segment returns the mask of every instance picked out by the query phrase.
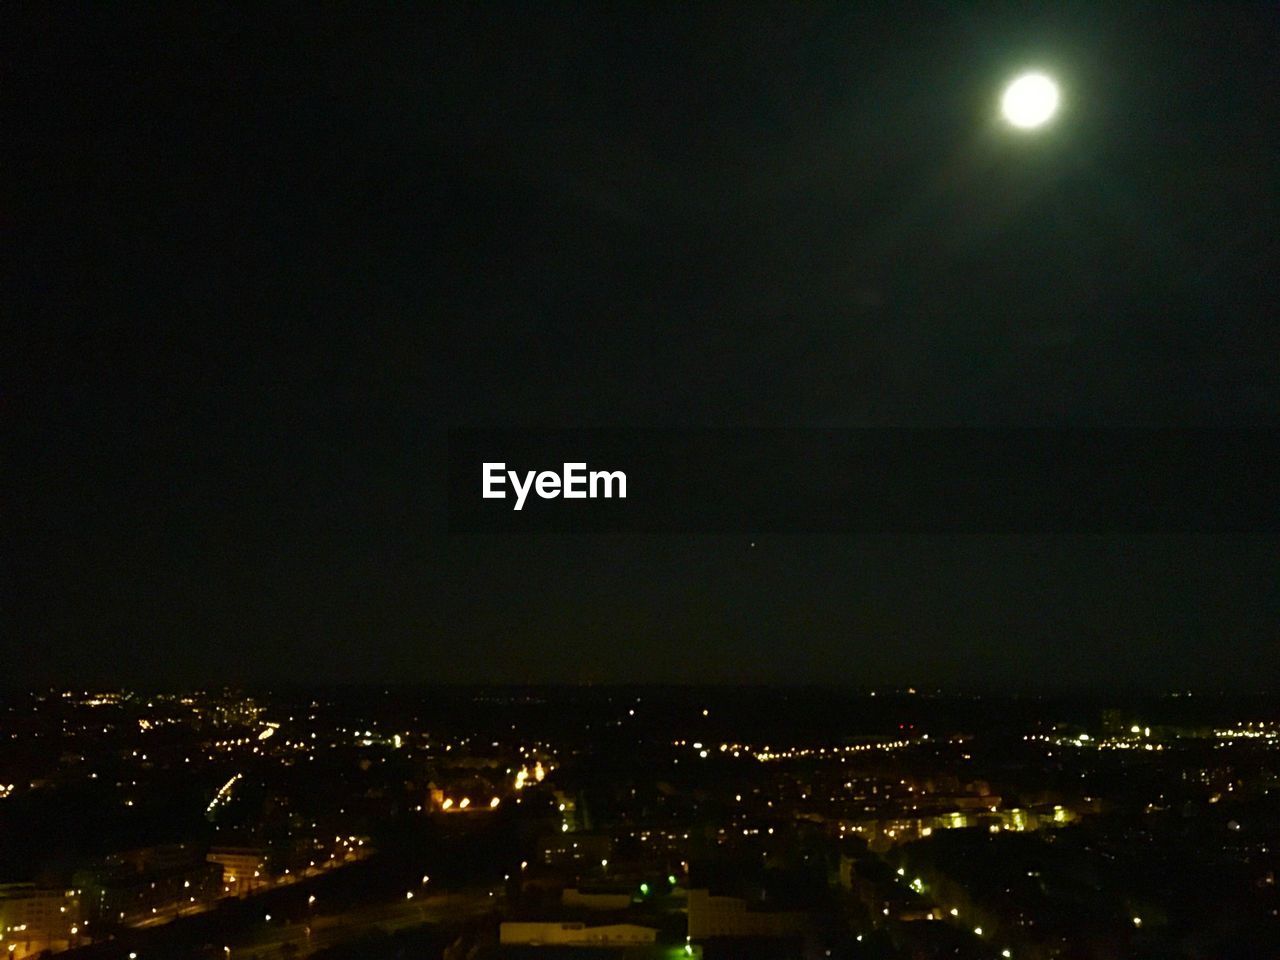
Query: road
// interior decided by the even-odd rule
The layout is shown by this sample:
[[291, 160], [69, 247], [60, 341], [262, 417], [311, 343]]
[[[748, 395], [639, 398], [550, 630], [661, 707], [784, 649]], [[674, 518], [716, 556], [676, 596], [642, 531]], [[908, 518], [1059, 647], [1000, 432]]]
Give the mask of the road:
[[283, 946], [292, 942], [298, 949], [297, 957], [305, 957], [316, 951], [353, 939], [377, 929], [389, 933], [427, 923], [456, 922], [483, 914], [494, 908], [496, 901], [487, 889], [470, 892], [434, 895], [420, 895], [411, 900], [360, 907], [341, 913], [318, 916], [309, 924], [272, 926], [252, 944], [231, 948], [231, 960], [278, 960]]

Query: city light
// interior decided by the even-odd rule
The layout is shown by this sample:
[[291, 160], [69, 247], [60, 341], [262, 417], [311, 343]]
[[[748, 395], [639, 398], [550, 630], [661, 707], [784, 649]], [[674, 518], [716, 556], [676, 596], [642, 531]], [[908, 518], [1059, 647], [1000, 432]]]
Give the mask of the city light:
[[[501, 869], [516, 861], [523, 872], [538, 863], [538, 877], [552, 881], [588, 877], [588, 867], [598, 864], [597, 876], [635, 877], [632, 895], [639, 901], [665, 900], [682, 880], [667, 864], [684, 864], [705, 830], [729, 856], [759, 856], [765, 864], [775, 849], [794, 855], [799, 838], [788, 824], [815, 816], [828, 816], [835, 837], [857, 836], [888, 869], [877, 885], [876, 922], [896, 916], [891, 906], [909, 890], [922, 899], [940, 888], [947, 897], [974, 896], [973, 914], [964, 918], [973, 936], [986, 939], [987, 931], [974, 922], [989, 912], [980, 889], [966, 889], [965, 868], [932, 866], [929, 883], [905, 864], [923, 862], [905, 845], [934, 840], [945, 831], [967, 827], [990, 830], [992, 846], [1001, 845], [1005, 833], [1042, 833], [1041, 857], [1054, 857], [1052, 838], [1058, 826], [1096, 816], [1097, 797], [1042, 790], [1035, 802], [1006, 800], [1015, 793], [992, 782], [1002, 775], [997, 767], [973, 767], [972, 784], [954, 781], [940, 790], [925, 765], [939, 751], [949, 765], [969, 756], [974, 734], [955, 734], [929, 740], [885, 740], [871, 733], [854, 739], [817, 739], [783, 748], [727, 736], [697, 750], [722, 755], [715, 769], [699, 770], [695, 786], [662, 784], [686, 819], [647, 820], [642, 812], [654, 798], [638, 791], [623, 820], [599, 822], [596, 808], [585, 802], [574, 777], [554, 783], [545, 800], [547, 814], [559, 810], [559, 835], [537, 838], [536, 859], [495, 862], [496, 873], [509, 883], [513, 876]], [[352, 863], [370, 839], [354, 832], [372, 796], [332, 795], [325, 828], [295, 817], [299, 838], [313, 844], [310, 858], [289, 866], [270, 864], [263, 851], [228, 849], [213, 892], [204, 887], [205, 873], [176, 874], [163, 895], [158, 891], [118, 918], [122, 927], [153, 926], [214, 907], [218, 898], [256, 894]], [[552, 749], [523, 730], [524, 741], [511, 746], [486, 737], [469, 745], [464, 736], [443, 744], [411, 729], [408, 716], [398, 722], [404, 747], [428, 741], [441, 758], [452, 746], [451, 760], [441, 763], [429, 786], [404, 779], [402, 770], [388, 770], [376, 787], [386, 797], [428, 800], [437, 810], [474, 812], [499, 808], [518, 771], [525, 769], [526, 789], [533, 789], [532, 751]], [[1170, 746], [1180, 739], [1212, 747], [1222, 758], [1187, 767], [1183, 790], [1199, 791], [1206, 810], [1257, 789], [1242, 757], [1271, 749], [1280, 726], [1273, 721], [1222, 721], [1182, 731], [1164, 723], [1153, 731]], [[1112, 720], [1093, 738], [1067, 723], [1041, 721], [1018, 735], [1024, 744], [1054, 756], [1053, 769], [1078, 761], [1088, 769], [1096, 750], [1158, 748], [1143, 726], [1132, 737]], [[184, 757], [211, 757], [216, 769], [213, 809], [241, 795], [244, 783], [269, 783], [259, 766], [227, 777], [228, 756], [180, 744], [167, 762], [156, 749], [122, 751], [140, 770], [119, 773], [117, 788], [131, 798], [143, 792], [141, 773], [168, 762], [178, 778], [190, 775]], [[375, 778], [393, 735], [370, 724], [321, 730], [315, 747], [308, 730], [295, 736], [307, 751], [323, 752], [328, 741], [347, 763], [353, 737], [374, 742], [362, 760], [362, 790]], [[903, 907], [896, 919], [950, 917], [962, 931], [960, 908], [936, 900]], [[261, 719], [207, 742], [248, 753], [260, 742]], [[83, 945], [90, 932], [70, 901], [51, 905], [51, 914], [65, 918], [60, 934]], [[1228, 813], [1217, 824], [1243, 846], [1262, 843], [1266, 837]], [[270, 739], [270, 749], [286, 760], [295, 748], [285, 731], [300, 721], [293, 719]], [[423, 873], [418, 891], [392, 886], [388, 898], [427, 902], [428, 875]], [[923, 750], [904, 766], [883, 764], [879, 749]], [[258, 911], [251, 914], [274, 929], [294, 924], [294, 919]], [[659, 745], [674, 745], [683, 757], [695, 743], [662, 736]], [[1148, 814], [1168, 807], [1157, 794], [1145, 803]], [[1011, 960], [1013, 950], [992, 944], [987, 954]], [[208, 869], [199, 845], [188, 869]], [[140, 735], [153, 739], [166, 724], [157, 719]], [[300, 900], [313, 912], [318, 898], [304, 889]], [[766, 837], [778, 837], [767, 852], [752, 848]], [[665, 877], [667, 888], [638, 879], [642, 876]], [[1133, 930], [1146, 930], [1142, 917], [1129, 915]], [[3, 932], [10, 944], [21, 928], [11, 925]], [[1021, 870], [1032, 879], [1042, 876], [1040, 866]], [[254, 802], [239, 810], [235, 814], [253, 816]], [[487, 830], [489, 818], [480, 816], [473, 826]], [[1235, 742], [1247, 753], [1227, 756]], [[992, 940], [1003, 938], [1003, 927], [990, 933]], [[1107, 830], [1105, 820], [1095, 820], [1095, 829]], [[739, 766], [730, 758], [737, 752], [744, 758]], [[404, 911], [416, 915], [421, 904]]]

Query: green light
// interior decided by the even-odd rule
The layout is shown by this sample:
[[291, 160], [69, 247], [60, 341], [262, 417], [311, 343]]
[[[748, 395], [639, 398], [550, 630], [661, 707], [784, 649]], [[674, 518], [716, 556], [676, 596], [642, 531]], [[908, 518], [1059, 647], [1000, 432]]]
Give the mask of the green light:
[[668, 875], [667, 879], [669, 884], [674, 887], [677, 883], [677, 879], [675, 875]]
[[650, 892], [650, 886], [646, 883], [642, 883], [640, 886], [640, 891], [643, 896], [648, 896]]

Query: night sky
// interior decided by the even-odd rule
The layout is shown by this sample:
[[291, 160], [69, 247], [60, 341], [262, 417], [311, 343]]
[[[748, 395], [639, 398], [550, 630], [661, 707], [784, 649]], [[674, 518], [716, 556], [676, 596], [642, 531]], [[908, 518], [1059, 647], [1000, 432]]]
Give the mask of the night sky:
[[[417, 11], [164, 5], [142, 18], [118, 6], [25, 5], [1, 13], [5, 342], [0, 400], [4, 446], [3, 681], [218, 685], [286, 680], [917, 683], [964, 689], [1272, 688], [1280, 681], [1280, 548], [1270, 536], [482, 536], [445, 533], [445, 431], [457, 427], [1280, 426], [1280, 346], [1273, 267], [1280, 210], [1280, 16], [1275, 5], [732, 4], [456, 5]], [[1014, 132], [998, 120], [1000, 88], [1028, 67], [1051, 73], [1063, 88], [1062, 112], [1043, 131]]]

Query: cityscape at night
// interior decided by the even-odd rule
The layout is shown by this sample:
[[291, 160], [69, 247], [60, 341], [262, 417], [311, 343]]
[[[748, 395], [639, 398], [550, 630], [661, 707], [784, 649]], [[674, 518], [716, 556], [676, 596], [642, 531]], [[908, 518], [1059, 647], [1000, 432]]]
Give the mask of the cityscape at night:
[[648, 957], [1262, 957], [1280, 940], [1280, 714], [1274, 700], [1192, 694], [1112, 701], [961, 696], [922, 688], [863, 690], [663, 687], [393, 688], [260, 692], [44, 691], [6, 699], [0, 832], [7, 883], [0, 891], [0, 931], [15, 959], [61, 949], [69, 957], [504, 957], [577, 956]]
[[20, 0], [0, 7], [0, 239], [0, 743], [0, 960], [1280, 960], [1280, 10], [1274, 2], [848, 2], [560, 2], [55, 4]]

